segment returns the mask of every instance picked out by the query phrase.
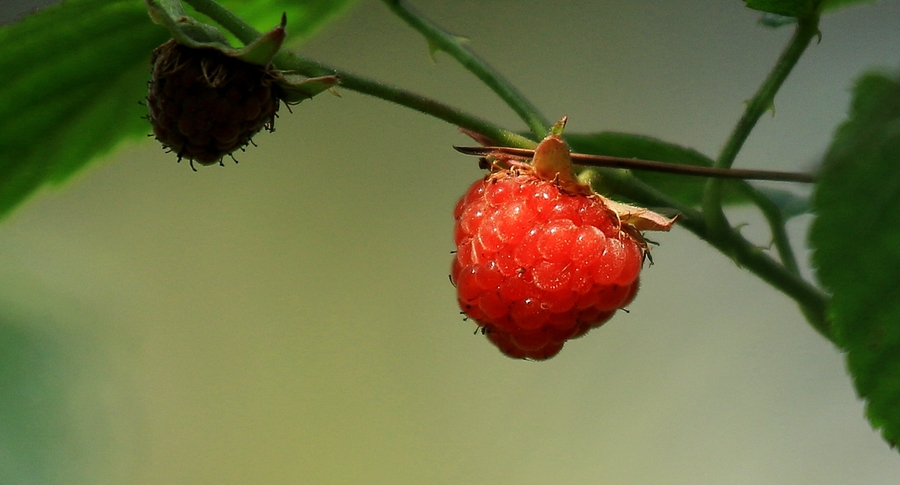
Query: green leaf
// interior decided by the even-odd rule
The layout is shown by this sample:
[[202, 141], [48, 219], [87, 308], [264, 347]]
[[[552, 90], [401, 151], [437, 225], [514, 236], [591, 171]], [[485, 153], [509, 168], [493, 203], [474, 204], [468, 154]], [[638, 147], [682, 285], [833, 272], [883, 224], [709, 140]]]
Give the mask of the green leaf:
[[[601, 132], [590, 134], [566, 134], [565, 139], [574, 152], [639, 159], [698, 166], [713, 166], [713, 160], [695, 150], [670, 143], [652, 137], [615, 132]], [[701, 205], [706, 178], [667, 174], [637, 170], [633, 172], [636, 177], [672, 197], [688, 205], [697, 206]], [[726, 198], [729, 203], [740, 203], [749, 202], [746, 198], [739, 196], [736, 191], [730, 190]]]
[[822, 10], [827, 11], [863, 3], [873, 3], [877, 0], [824, 0], [822, 3]]
[[881, 430], [885, 439], [894, 447], [900, 440], [900, 272], [900, 117], [900, 79], [880, 74], [868, 74], [857, 82], [849, 118], [837, 131], [824, 163], [813, 199], [813, 207], [818, 215], [811, 229], [810, 242], [814, 250], [813, 260], [822, 285], [833, 294], [829, 315], [838, 342], [846, 352], [848, 365], [858, 394], [867, 401], [867, 415], [873, 427]]
[[760, 192], [776, 206], [786, 220], [802, 214], [806, 214], [811, 212], [811, 205], [809, 199], [787, 190], [775, 189], [768, 187], [756, 187], [756, 190]]
[[165, 31], [150, 22], [143, 4], [131, 1], [81, 0], [50, 7], [17, 23], [0, 28], [0, 72], [5, 73], [0, 78], [0, 215], [5, 214], [26, 196], [46, 182], [62, 180], [91, 158], [106, 152], [120, 139], [149, 132], [146, 122], [140, 118], [146, 110], [137, 104], [145, 95], [150, 51], [168, 37]]
[[[828, 11], [856, 4], [865, 3], [873, 3], [877, 0], [743, 0], [747, 7], [756, 10], [785, 17], [802, 17], [810, 14], [818, 9], [822, 11]], [[790, 22], [780, 20], [776, 17], [763, 17], [763, 23], [770, 26], [780, 26]]]
[[282, 11], [287, 15], [288, 23], [287, 31], [288, 35], [288, 42], [296, 43], [315, 34], [331, 20], [344, 13], [356, 0], [257, 0], [253, 1], [241, 0], [223, 0], [219, 3], [238, 15], [261, 32], [267, 31], [278, 25]]
[[822, 0], [743, 0], [748, 8], [768, 13], [791, 17], [801, 17], [814, 12]]
[[[151, 22], [143, 2], [132, 0], [69, 0], [62, 4], [47, 8], [18, 22], [0, 28], [0, 94], [0, 218], [37, 189], [50, 182], [60, 182], [82, 168], [91, 160], [108, 152], [124, 140], [141, 139], [152, 130], [143, 117], [147, 109], [139, 104], [145, 97], [151, 51], [170, 36], [165, 29]], [[294, 40], [307, 37], [349, 4], [350, 0], [321, 0], [301, 2], [282, 0], [247, 2], [233, 0], [225, 3], [236, 7], [235, 12], [266, 31], [279, 23], [283, 11], [288, 13], [288, 30]]]
[[66, 444], [71, 441], [71, 426], [67, 424], [67, 406], [66, 369], [72, 368], [72, 362], [67, 362], [63, 346], [48, 337], [10, 322], [8, 316], [0, 314], [0, 451], [0, 468], [3, 472], [3, 483], [34, 484], [63, 483], [59, 476], [60, 469], [65, 469]]

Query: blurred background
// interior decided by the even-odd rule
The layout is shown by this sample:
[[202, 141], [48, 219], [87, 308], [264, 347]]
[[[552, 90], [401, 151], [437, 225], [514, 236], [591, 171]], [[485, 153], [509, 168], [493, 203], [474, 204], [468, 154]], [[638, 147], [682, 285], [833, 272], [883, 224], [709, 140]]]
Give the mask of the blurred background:
[[[838, 351], [812, 330], [792, 302], [681, 228], [654, 237], [660, 244], [631, 310], [572, 343], [551, 361], [536, 363], [506, 359], [459, 315], [449, 278], [453, 204], [480, 172], [474, 159], [455, 154], [450, 145], [470, 142], [450, 124], [343, 89], [281, 112], [274, 134], [261, 134], [236, 165], [201, 167], [198, 174], [151, 142], [124, 147], [58, 189], [44, 190], [0, 223], [0, 484], [348, 484], [585, 484], [895, 484], [900, 478], [900, 459], [868, 425]], [[568, 114], [570, 132], [616, 130], [652, 135], [715, 155], [792, 31], [766, 28], [737, 0], [554, 2], [417, 0], [414, 6], [451, 32], [470, 38], [472, 48], [504, 74], [553, 120]], [[892, 0], [840, 11], [822, 19], [822, 43], [812, 45], [776, 99], [777, 115], [764, 117], [736, 163], [740, 167], [812, 170], [848, 107], [853, 79], [870, 67], [898, 69], [900, 2]], [[424, 93], [516, 130], [525, 129], [508, 108], [445, 54], [430, 60], [425, 42], [376, 1], [365, 0], [299, 50], [314, 59]], [[769, 243], [763, 222], [751, 209], [733, 209], [730, 218], [763, 247]], [[802, 249], [810, 216], [791, 221], [791, 236]]]

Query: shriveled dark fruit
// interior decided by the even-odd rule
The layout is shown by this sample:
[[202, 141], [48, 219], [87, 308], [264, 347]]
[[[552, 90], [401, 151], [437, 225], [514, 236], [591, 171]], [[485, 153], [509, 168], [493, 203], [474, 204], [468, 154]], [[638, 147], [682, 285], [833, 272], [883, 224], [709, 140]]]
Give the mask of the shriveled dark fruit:
[[221, 163], [222, 158], [247, 145], [255, 134], [264, 128], [271, 132], [274, 128], [274, 120], [280, 104], [275, 73], [270, 69], [236, 59], [210, 48], [191, 48], [171, 40], [154, 50], [152, 60], [153, 70], [147, 98], [149, 117], [156, 138], [162, 145], [178, 155], [179, 161], [183, 158], [204, 165]]

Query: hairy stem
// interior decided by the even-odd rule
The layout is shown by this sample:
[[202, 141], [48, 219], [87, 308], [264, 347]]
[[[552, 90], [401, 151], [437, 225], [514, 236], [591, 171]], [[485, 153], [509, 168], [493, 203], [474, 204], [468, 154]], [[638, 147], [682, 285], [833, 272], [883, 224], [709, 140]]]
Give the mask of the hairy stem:
[[[295, 53], [282, 51], [275, 57], [274, 62], [278, 68], [310, 77], [337, 75], [340, 79], [340, 87], [389, 101], [428, 114], [464, 129], [481, 134], [505, 146], [525, 148], [534, 148], [537, 144], [528, 138], [501, 128], [494, 124], [456, 108], [416, 93], [382, 83], [303, 58]], [[254, 28], [213, 0], [185, 0], [200, 12], [214, 20], [237, 37], [242, 42], [249, 44], [262, 35]]]
[[430, 49], [444, 51], [456, 60], [498, 95], [522, 119], [537, 138], [541, 139], [547, 135], [550, 123], [529, 100], [520, 93], [498, 73], [485, 62], [465, 46], [465, 39], [448, 33], [435, 25], [409, 6], [402, 0], [383, 0], [389, 9], [427, 39]]
[[[745, 110], [715, 162], [715, 166], [721, 168], [730, 168], [746, 140], [760, 118], [766, 111], [774, 108], [774, 98], [777, 92], [811, 41], [819, 32], [818, 27], [819, 17], [817, 13], [807, 17], [799, 19], [793, 35], [772, 70], [754, 95], [746, 104]], [[723, 181], [713, 179], [707, 182], [704, 198], [703, 210], [710, 229], [728, 231], [730, 228], [722, 210]]]

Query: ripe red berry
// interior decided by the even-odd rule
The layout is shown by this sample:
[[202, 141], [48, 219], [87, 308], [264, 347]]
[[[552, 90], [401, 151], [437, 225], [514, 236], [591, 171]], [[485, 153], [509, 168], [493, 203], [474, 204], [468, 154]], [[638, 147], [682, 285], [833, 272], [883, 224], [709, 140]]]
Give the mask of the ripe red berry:
[[274, 130], [274, 119], [280, 103], [276, 85], [277, 75], [269, 69], [231, 57], [214, 48], [192, 48], [171, 40], [156, 49], [153, 54], [153, 69], [147, 101], [150, 121], [157, 140], [183, 158], [205, 165], [220, 163], [222, 158], [247, 145], [255, 134], [265, 127], [269, 131]]
[[[534, 165], [514, 164], [506, 169], [495, 165], [491, 174], [473, 184], [456, 205], [454, 238], [457, 249], [452, 266], [451, 276], [462, 311], [479, 325], [489, 340], [509, 357], [542, 360], [555, 356], [567, 340], [578, 337], [608, 321], [616, 311], [630, 303], [639, 288], [639, 274], [647, 249], [639, 230], [624, 221], [635, 214], [616, 212], [624, 207], [594, 193], [571, 177], [564, 160], [547, 174], [538, 175], [547, 167], [539, 146]], [[556, 137], [552, 138], [556, 148], [566, 146]], [[668, 220], [656, 229], [667, 229], [673, 221]], [[557, 155], [551, 155], [553, 163], [558, 163]]]

